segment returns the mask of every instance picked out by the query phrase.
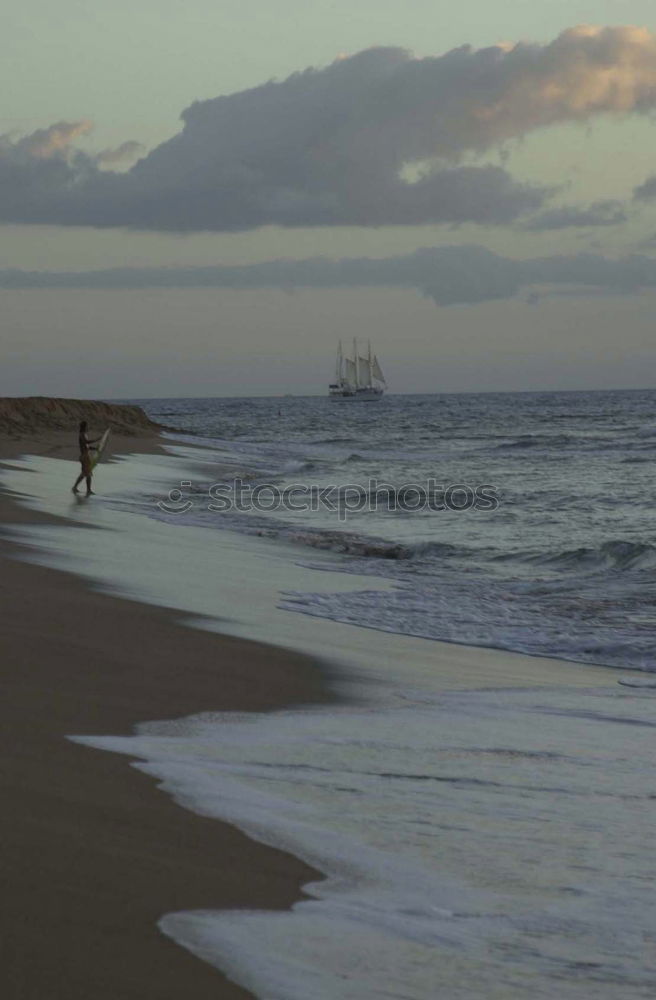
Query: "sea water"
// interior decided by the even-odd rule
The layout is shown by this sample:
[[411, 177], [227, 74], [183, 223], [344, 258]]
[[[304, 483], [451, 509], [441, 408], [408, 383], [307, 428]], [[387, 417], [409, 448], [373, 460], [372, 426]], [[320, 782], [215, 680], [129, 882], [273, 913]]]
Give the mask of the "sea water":
[[[363, 591], [359, 597], [306, 593], [282, 594], [283, 605], [308, 614], [394, 632], [600, 664], [647, 670], [655, 669], [656, 536], [653, 490], [656, 449], [656, 391], [387, 396], [379, 402], [338, 404], [326, 398], [141, 401], [151, 416], [213, 443], [218, 464], [253, 482], [289, 489], [299, 484], [318, 490], [330, 486], [388, 484], [399, 490], [408, 485], [491, 487], [498, 499], [497, 509], [413, 510], [410, 503], [387, 510], [384, 502], [341, 517], [333, 510], [210, 511], [202, 492], [212, 484], [210, 468], [194, 478], [190, 489], [202, 495], [184, 518], [188, 520], [289, 539], [306, 546], [309, 565], [316, 548], [334, 552], [333, 568], [395, 581], [384, 597]], [[457, 503], [466, 505], [466, 493], [455, 493]]]

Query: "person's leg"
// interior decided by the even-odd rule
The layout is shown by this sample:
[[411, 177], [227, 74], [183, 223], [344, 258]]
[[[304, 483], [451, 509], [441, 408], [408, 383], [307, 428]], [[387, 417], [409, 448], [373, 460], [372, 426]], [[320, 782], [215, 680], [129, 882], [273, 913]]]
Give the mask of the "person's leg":
[[92, 489], [91, 490], [92, 479], [91, 475], [87, 475], [86, 477], [87, 491], [87, 496], [90, 495], [94, 495]]
[[75, 493], [79, 492], [77, 488], [85, 477], [83, 472], [78, 477], [72, 489], [73, 492]]

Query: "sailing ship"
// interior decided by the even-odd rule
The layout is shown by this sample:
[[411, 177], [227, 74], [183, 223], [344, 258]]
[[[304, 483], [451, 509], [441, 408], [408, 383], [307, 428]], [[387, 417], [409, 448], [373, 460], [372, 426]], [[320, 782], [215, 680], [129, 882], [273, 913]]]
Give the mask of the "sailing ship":
[[368, 351], [366, 357], [359, 353], [357, 338], [353, 339], [353, 357], [344, 356], [340, 339], [337, 359], [335, 381], [329, 385], [329, 398], [336, 400], [367, 401], [380, 400], [386, 387], [386, 382], [377, 358], [371, 351], [371, 343], [368, 341]]

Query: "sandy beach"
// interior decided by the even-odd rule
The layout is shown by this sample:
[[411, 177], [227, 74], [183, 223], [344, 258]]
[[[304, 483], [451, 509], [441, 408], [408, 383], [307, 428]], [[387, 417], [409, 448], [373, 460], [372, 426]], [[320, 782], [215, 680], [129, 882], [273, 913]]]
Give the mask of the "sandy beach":
[[[232, 827], [182, 810], [122, 758], [72, 744], [67, 733], [128, 733], [139, 720], [179, 717], [202, 710], [259, 710], [326, 699], [328, 694], [318, 667], [302, 656], [242, 640], [198, 631], [176, 623], [172, 612], [99, 594], [72, 575], [19, 562], [15, 545], [0, 542], [2, 702], [2, 791], [6, 820], [2, 832], [4, 995], [16, 1000], [44, 998], [245, 997], [247, 993], [164, 937], [155, 926], [162, 913], [180, 908], [287, 907], [301, 895], [300, 885], [316, 874], [296, 859], [252, 841]], [[0, 441], [0, 459], [7, 464], [20, 454], [69, 454], [71, 434], [56, 433]], [[33, 523], [40, 519], [0, 493], [0, 524]], [[114, 440], [115, 450], [156, 450], [156, 437], [134, 437]]]

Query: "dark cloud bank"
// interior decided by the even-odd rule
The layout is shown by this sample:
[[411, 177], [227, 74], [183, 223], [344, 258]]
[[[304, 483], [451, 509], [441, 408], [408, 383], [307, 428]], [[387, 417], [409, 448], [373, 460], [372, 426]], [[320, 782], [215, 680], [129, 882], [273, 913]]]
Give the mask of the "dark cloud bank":
[[614, 260], [591, 254], [585, 254], [517, 260], [503, 257], [479, 246], [449, 246], [420, 250], [408, 255], [378, 259], [366, 258], [279, 260], [250, 265], [192, 268], [115, 269], [81, 272], [33, 272], [13, 270], [0, 270], [0, 289], [72, 289], [214, 288], [237, 289], [272, 288], [287, 290], [377, 287], [398, 287], [416, 289], [442, 306], [512, 298], [522, 290], [549, 287], [566, 294], [599, 292], [625, 293], [656, 286], [656, 259], [646, 256], [634, 255]]
[[[557, 123], [588, 120], [601, 113], [649, 113], [656, 105], [656, 38], [645, 29], [579, 27], [567, 30], [548, 45], [499, 45], [477, 51], [466, 45], [438, 57], [416, 59], [398, 48], [369, 49], [319, 70], [312, 69], [238, 93], [194, 103], [182, 113], [183, 129], [122, 173], [102, 168], [139, 153], [136, 142], [90, 156], [73, 145], [90, 124], [61, 122], [22, 138], [0, 135], [0, 222], [135, 228], [178, 232], [245, 230], [265, 225], [298, 226], [375, 225], [470, 222], [503, 225], [542, 208], [551, 191], [516, 181], [504, 168], [473, 161], [510, 140]], [[534, 228], [599, 224], [599, 205], [586, 209], [562, 209], [535, 219]], [[620, 221], [621, 207], [610, 208], [611, 221]]]
[[522, 224], [521, 228], [530, 231], [540, 231], [576, 228], [600, 227], [615, 225], [626, 222], [628, 218], [627, 210], [622, 203], [615, 200], [596, 201], [588, 206], [567, 205], [548, 209], [534, 216]]

